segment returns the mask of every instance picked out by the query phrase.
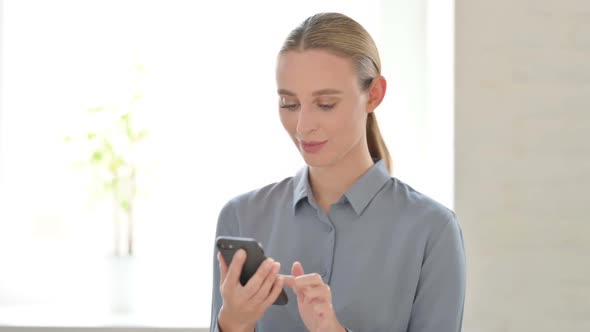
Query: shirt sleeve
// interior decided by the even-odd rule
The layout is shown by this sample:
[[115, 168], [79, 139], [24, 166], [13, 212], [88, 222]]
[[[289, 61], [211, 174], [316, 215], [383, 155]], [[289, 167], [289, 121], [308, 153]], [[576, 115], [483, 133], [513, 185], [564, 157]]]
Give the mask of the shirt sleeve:
[[[214, 243], [213, 268], [213, 279], [212, 300], [211, 315], [210, 332], [220, 332], [217, 320], [218, 314], [222, 304], [222, 298], [220, 292], [220, 276], [219, 265], [217, 259], [217, 249]], [[239, 232], [236, 213], [231, 201], [224, 206], [219, 214], [215, 239], [218, 236], [239, 236]]]
[[411, 314], [408, 332], [457, 332], [461, 331], [463, 315], [466, 283], [466, 262], [462, 231], [453, 213], [442, 230], [427, 243], [423, 262]]

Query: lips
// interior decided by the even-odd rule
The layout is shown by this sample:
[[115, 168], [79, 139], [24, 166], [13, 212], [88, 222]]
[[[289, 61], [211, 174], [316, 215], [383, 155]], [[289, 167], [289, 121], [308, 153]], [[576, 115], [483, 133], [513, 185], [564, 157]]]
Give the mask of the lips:
[[326, 143], [328, 141], [300, 141], [300, 145], [303, 150], [308, 153], [315, 153], [321, 150]]

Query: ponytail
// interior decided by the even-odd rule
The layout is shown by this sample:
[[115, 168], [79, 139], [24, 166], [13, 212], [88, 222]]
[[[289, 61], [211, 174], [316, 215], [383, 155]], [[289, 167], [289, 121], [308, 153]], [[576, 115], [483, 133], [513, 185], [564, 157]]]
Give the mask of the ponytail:
[[379, 128], [376, 117], [374, 112], [368, 113], [366, 128], [366, 132], [368, 145], [370, 154], [372, 158], [383, 159], [390, 174], [392, 174], [392, 163], [390, 154], [382, 137]]

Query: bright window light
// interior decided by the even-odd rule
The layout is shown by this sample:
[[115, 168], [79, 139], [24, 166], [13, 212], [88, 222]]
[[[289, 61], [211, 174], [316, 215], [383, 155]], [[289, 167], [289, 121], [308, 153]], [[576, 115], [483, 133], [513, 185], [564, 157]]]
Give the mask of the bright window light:
[[[215, 226], [220, 208], [232, 197], [295, 174], [305, 164], [279, 123], [274, 75], [276, 55], [287, 33], [309, 15], [323, 11], [341, 11], [362, 23], [378, 43], [389, 88], [387, 98], [377, 111], [380, 127], [393, 156], [395, 176], [452, 208], [452, 19], [452, 6], [448, 0], [445, 9], [427, 10], [431, 1], [408, 2], [380, 0], [346, 1], [163, 1], [1, 0], [0, 61], [0, 263], [0, 325], [75, 326], [125, 325], [205, 327], [209, 326]], [[87, 133], [104, 127], [109, 117], [94, 117], [87, 110], [99, 107], [121, 112], [133, 106], [135, 125], [150, 132], [132, 151], [137, 168], [137, 193], [134, 209], [135, 256], [128, 263], [111, 258], [114, 244], [111, 202], [91, 195], [91, 169], [72, 165], [89, 158]]]

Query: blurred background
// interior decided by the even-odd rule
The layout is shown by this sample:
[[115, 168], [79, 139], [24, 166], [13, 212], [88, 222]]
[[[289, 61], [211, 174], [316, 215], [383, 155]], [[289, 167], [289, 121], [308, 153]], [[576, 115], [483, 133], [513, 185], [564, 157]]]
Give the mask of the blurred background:
[[317, 1], [156, 1], [0, 0], [0, 331], [86, 329], [116, 331], [181, 329], [189, 331], [209, 330], [214, 234], [218, 213], [225, 202], [236, 195], [292, 175], [304, 164], [279, 123], [274, 75], [276, 55], [286, 35], [305, 18], [320, 11], [338, 11], [353, 17], [371, 33], [380, 51], [389, 93], [376, 113], [384, 136], [393, 156], [395, 176], [456, 211], [463, 229], [468, 260], [468, 281], [463, 330], [471, 332], [530, 331], [590, 331], [590, 57], [590, 2], [584, 0], [556, 1], [411, 0]]

